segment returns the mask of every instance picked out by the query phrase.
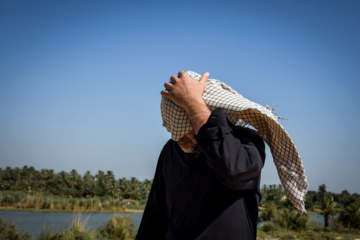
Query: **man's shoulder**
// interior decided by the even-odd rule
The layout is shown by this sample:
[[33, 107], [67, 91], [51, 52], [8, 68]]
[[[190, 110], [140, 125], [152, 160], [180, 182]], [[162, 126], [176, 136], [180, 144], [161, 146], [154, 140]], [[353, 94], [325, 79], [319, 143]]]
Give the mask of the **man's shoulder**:
[[177, 144], [174, 140], [170, 139], [164, 144], [164, 145], [161, 152], [161, 155], [172, 154], [177, 151]]
[[241, 142], [246, 144], [251, 142], [252, 143], [256, 146], [263, 158], [265, 158], [265, 143], [264, 141], [260, 136], [257, 131], [248, 127], [238, 126], [233, 126], [233, 136], [241, 140]]
[[163, 149], [167, 149], [174, 148], [175, 145], [173, 144], [177, 143], [172, 139], [170, 139], [164, 144]]
[[248, 136], [259, 137], [260, 137], [257, 131], [251, 128], [242, 126], [234, 126], [233, 124], [232, 129], [234, 133], [234, 135]]
[[265, 144], [264, 141], [256, 130], [252, 129], [248, 127], [238, 126], [233, 126], [233, 133], [234, 137], [241, 139], [243, 141], [249, 142], [253, 142], [257, 145], [261, 146], [261, 147]]
[[177, 166], [182, 162], [178, 160], [183, 158], [184, 153], [180, 151], [181, 149], [177, 143], [177, 142], [171, 139], [170, 139], [164, 145], [159, 157], [158, 162], [158, 166], [163, 169], [169, 170], [170, 169], [175, 169], [177, 168], [173, 166]]

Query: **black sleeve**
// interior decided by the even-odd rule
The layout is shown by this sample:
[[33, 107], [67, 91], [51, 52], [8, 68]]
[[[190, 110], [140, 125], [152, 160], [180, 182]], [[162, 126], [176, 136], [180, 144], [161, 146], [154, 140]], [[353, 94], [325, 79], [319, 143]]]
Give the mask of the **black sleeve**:
[[230, 126], [222, 109], [218, 108], [212, 112], [208, 120], [200, 129], [198, 133], [195, 137], [200, 147], [206, 156], [207, 163], [214, 171], [220, 180], [228, 187], [238, 190], [247, 190], [255, 188], [255, 182], [258, 178], [263, 167], [265, 158], [265, 144], [256, 131], [247, 128], [237, 127], [234, 129]]
[[165, 190], [164, 181], [162, 173], [162, 154], [160, 154], [155, 174], [149, 196], [138, 231], [136, 238], [136, 240], [141, 240], [156, 239], [160, 240], [165, 239], [165, 233], [167, 226], [167, 215], [166, 211]]

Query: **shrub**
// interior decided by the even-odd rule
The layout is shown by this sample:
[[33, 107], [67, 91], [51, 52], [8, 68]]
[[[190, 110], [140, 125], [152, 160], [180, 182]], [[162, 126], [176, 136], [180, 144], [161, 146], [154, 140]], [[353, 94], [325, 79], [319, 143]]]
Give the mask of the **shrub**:
[[351, 204], [341, 211], [338, 219], [343, 225], [349, 228], [360, 229], [360, 201], [358, 201]]
[[283, 233], [280, 239], [283, 240], [295, 240], [296, 238], [295, 234], [294, 233], [286, 232], [284, 233]]
[[42, 228], [41, 231], [40, 236], [40, 240], [94, 240], [99, 238], [96, 238], [96, 233], [89, 231], [85, 229], [86, 222], [88, 221], [88, 217], [84, 222], [81, 222], [80, 217], [78, 217], [72, 222], [72, 226], [70, 230], [64, 230], [60, 232], [53, 234], [52, 231], [52, 227], [46, 228]]
[[265, 206], [261, 212], [261, 219], [264, 221], [270, 221], [274, 220], [277, 214], [277, 208], [275, 204], [273, 203], [267, 203], [263, 205]]
[[261, 226], [261, 228], [264, 232], [268, 232], [276, 230], [275, 229], [275, 224], [273, 222], [267, 221], [265, 222], [263, 222]]
[[45, 240], [50, 239], [51, 235], [53, 234], [52, 232], [52, 228], [53, 228], [52, 224], [50, 224], [46, 226], [42, 225], [41, 228], [40, 233], [39, 240]]
[[16, 227], [13, 223], [9, 223], [0, 218], [0, 239], [13, 240], [33, 240], [32, 236], [29, 234], [22, 231], [20, 232], [17, 231]]
[[54, 234], [47, 238], [46, 240], [94, 240], [97, 238], [95, 238], [93, 233], [86, 231], [68, 230], [64, 230], [64, 231]]
[[311, 230], [315, 232], [319, 232], [324, 230], [324, 226], [318, 222], [311, 222], [310, 227], [311, 225]]
[[336, 237], [334, 234], [325, 232], [320, 232], [316, 233], [310, 232], [306, 232], [301, 235], [301, 239], [308, 239], [325, 240], [332, 240], [341, 239]]
[[135, 237], [136, 232], [134, 229], [135, 223], [134, 225], [133, 217], [127, 216], [114, 215], [114, 217], [109, 220], [105, 225], [101, 226], [98, 230], [99, 234], [104, 238], [110, 239], [127, 240], [134, 239]]
[[306, 215], [300, 216], [299, 212], [296, 210], [290, 211], [289, 209], [285, 209], [279, 214], [278, 218], [274, 221], [282, 227], [291, 230], [299, 231], [304, 230], [308, 228], [310, 223], [310, 217]]

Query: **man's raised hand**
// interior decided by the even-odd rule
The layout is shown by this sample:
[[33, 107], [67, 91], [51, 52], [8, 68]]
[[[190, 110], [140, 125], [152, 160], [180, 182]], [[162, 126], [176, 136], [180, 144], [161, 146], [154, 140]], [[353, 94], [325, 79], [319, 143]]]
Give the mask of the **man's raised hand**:
[[206, 122], [211, 113], [210, 109], [207, 106], [202, 96], [210, 73], [207, 72], [202, 75], [199, 82], [195, 81], [190, 77], [183, 71], [180, 71], [177, 77], [175, 75], [171, 76], [170, 81], [164, 84], [165, 90], [161, 92], [161, 95], [172, 100], [176, 104], [184, 109], [187, 113], [189, 117], [192, 126], [194, 130], [195, 134], [197, 134], [199, 130]]
[[202, 75], [199, 82], [195, 81], [190, 77], [183, 71], [179, 71], [178, 76], [173, 75], [170, 79], [171, 82], [164, 83], [165, 90], [161, 92], [161, 95], [172, 100], [174, 103], [183, 108], [187, 111], [195, 105], [203, 105], [204, 103], [202, 96], [204, 90], [210, 73], [207, 72]]

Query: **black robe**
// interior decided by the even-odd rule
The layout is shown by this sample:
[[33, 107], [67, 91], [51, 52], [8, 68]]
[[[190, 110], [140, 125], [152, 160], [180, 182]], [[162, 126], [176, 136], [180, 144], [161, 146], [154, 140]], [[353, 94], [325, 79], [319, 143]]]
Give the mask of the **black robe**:
[[163, 239], [174, 240], [195, 240], [212, 239], [216, 240], [249, 239], [256, 239], [256, 230], [258, 214], [258, 206], [260, 199], [260, 175], [265, 159], [265, 144], [256, 131], [246, 128], [233, 126], [227, 121], [222, 109], [215, 109], [204, 126], [203, 125], [195, 137], [202, 151], [199, 155], [184, 153], [176, 141], [169, 140], [164, 147], [159, 158], [153, 183], [136, 239], [159, 240]]

